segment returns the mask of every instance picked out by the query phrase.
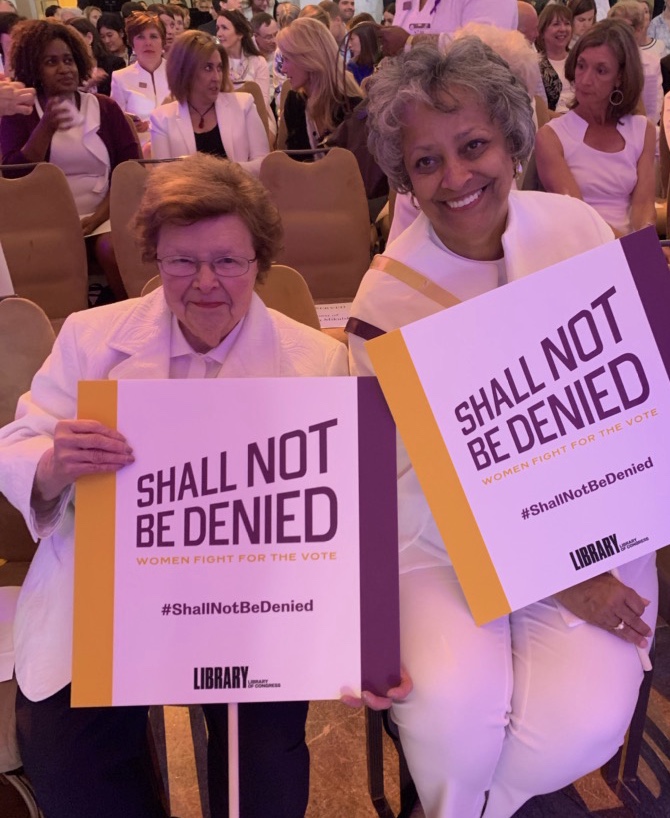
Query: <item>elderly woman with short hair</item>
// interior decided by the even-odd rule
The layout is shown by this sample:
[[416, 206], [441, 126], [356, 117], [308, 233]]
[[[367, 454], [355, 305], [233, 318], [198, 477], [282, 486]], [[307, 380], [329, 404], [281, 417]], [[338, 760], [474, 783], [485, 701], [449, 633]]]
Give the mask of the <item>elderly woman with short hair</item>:
[[[147, 766], [146, 707], [70, 708], [73, 598], [73, 483], [83, 475], [118, 471], [134, 460], [131, 444], [121, 433], [93, 420], [76, 419], [78, 381], [92, 379], [223, 377], [273, 377], [347, 375], [346, 348], [324, 335], [267, 308], [254, 292], [254, 284], [266, 275], [283, 236], [279, 214], [260, 183], [233, 163], [198, 154], [153, 170], [138, 215], [139, 239], [145, 258], [157, 260], [163, 286], [147, 296], [68, 317], [51, 354], [18, 404], [16, 420], [0, 431], [0, 490], [22, 512], [34, 538], [42, 538], [18, 601], [15, 632], [18, 736], [22, 759], [42, 810], [50, 818], [165, 818]], [[241, 814], [253, 818], [301, 818], [307, 806], [309, 759], [305, 739], [306, 702], [240, 705], [240, 766]], [[227, 706], [207, 704], [210, 809], [214, 818], [227, 817]]]
[[153, 158], [160, 159], [174, 158], [199, 152], [208, 153], [237, 162], [254, 175], [258, 175], [262, 161], [269, 151], [268, 139], [251, 94], [233, 92], [228, 73], [228, 59], [225, 49], [210, 35], [201, 31], [188, 31], [176, 38], [167, 61], [167, 76], [170, 89], [176, 101], [158, 107], [150, 116], [150, 131]]
[[[475, 625], [414, 469], [401, 445], [398, 454], [401, 658], [415, 687], [406, 697], [390, 692], [403, 746], [427, 818], [509, 818], [533, 795], [559, 789], [608, 760], [622, 742], [633, 711], [643, 673], [636, 646], [647, 647], [655, 620], [657, 591], [653, 554], [621, 567], [621, 582], [607, 573], [480, 627]], [[426, 45], [383, 65], [369, 81], [370, 147], [393, 187], [413, 194], [423, 212], [385, 251], [397, 264], [373, 268], [366, 274], [351, 308], [350, 349], [352, 371], [358, 375], [373, 374], [363, 341], [438, 312], [442, 307], [426, 293], [423, 283], [448, 291], [459, 300], [469, 299], [612, 240], [612, 231], [586, 203], [568, 197], [512, 190], [515, 172], [532, 150], [534, 130], [529, 97], [505, 62], [474, 36], [455, 41], [445, 55]], [[393, 268], [411, 269], [420, 282], [415, 288]], [[367, 704], [384, 705], [368, 695]]]

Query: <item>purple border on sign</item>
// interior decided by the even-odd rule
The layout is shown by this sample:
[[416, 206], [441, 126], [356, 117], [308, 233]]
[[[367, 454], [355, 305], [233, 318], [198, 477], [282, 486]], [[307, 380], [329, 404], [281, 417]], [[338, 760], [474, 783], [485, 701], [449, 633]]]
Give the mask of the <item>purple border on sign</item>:
[[376, 378], [370, 377], [358, 377], [358, 400], [360, 563], [361, 612], [361, 663], [362, 689], [381, 694], [399, 683], [400, 654], [399, 647], [399, 592], [396, 441], [395, 425]]
[[670, 304], [670, 273], [667, 263], [659, 245], [655, 228], [651, 226], [624, 237], [620, 241], [644, 310], [666, 371], [670, 378], [670, 322], [668, 318], [668, 308]]

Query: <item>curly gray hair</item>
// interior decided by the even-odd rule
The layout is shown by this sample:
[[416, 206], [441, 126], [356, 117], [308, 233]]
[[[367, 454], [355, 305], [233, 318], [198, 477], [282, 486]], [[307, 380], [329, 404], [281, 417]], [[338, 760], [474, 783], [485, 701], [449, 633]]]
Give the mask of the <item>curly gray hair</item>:
[[445, 54], [432, 45], [421, 45], [394, 59], [384, 61], [381, 68], [371, 79], [368, 86], [369, 148], [382, 170], [387, 174], [391, 186], [402, 192], [412, 192], [412, 185], [403, 157], [403, 129], [408, 108], [419, 103], [437, 110], [445, 110], [439, 97], [458, 88], [473, 93], [482, 101], [492, 121], [499, 125], [509, 147], [510, 156], [515, 163], [526, 161], [533, 148], [535, 131], [530, 98], [522, 83], [512, 72], [506, 62], [478, 38], [470, 36], [454, 41]]

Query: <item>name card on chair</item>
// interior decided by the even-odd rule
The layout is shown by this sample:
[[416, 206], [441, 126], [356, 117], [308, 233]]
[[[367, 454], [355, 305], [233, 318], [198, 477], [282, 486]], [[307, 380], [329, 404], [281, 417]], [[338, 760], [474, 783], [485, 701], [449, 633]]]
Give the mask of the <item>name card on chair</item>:
[[660, 548], [670, 542], [668, 506], [670, 479], [670, 332], [670, 275], [653, 229], [649, 228], [460, 304], [367, 343], [367, 349], [476, 621], [482, 624]]
[[74, 706], [272, 701], [339, 698], [343, 692], [384, 691], [399, 681], [398, 566], [394, 424], [375, 378], [310, 378], [98, 381], [80, 383], [78, 415], [120, 429], [134, 449], [135, 462], [115, 474], [82, 478], [76, 486], [75, 604], [72, 702]]

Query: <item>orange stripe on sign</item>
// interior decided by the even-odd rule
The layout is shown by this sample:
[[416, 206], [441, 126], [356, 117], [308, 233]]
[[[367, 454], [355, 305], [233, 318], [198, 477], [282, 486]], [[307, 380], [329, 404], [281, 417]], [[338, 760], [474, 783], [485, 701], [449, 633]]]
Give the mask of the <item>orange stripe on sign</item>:
[[[112, 473], [81, 478], [76, 483], [75, 506], [75, 560], [72, 706], [79, 707], [111, 705], [113, 692], [113, 631], [116, 476]], [[79, 383], [78, 402], [78, 418], [97, 420], [109, 427], [117, 429], [117, 381], [85, 381]]]
[[397, 330], [365, 343], [366, 347], [383, 391], [433, 514], [475, 620], [480, 625], [509, 613], [511, 609], [443, 439], [401, 332]]

